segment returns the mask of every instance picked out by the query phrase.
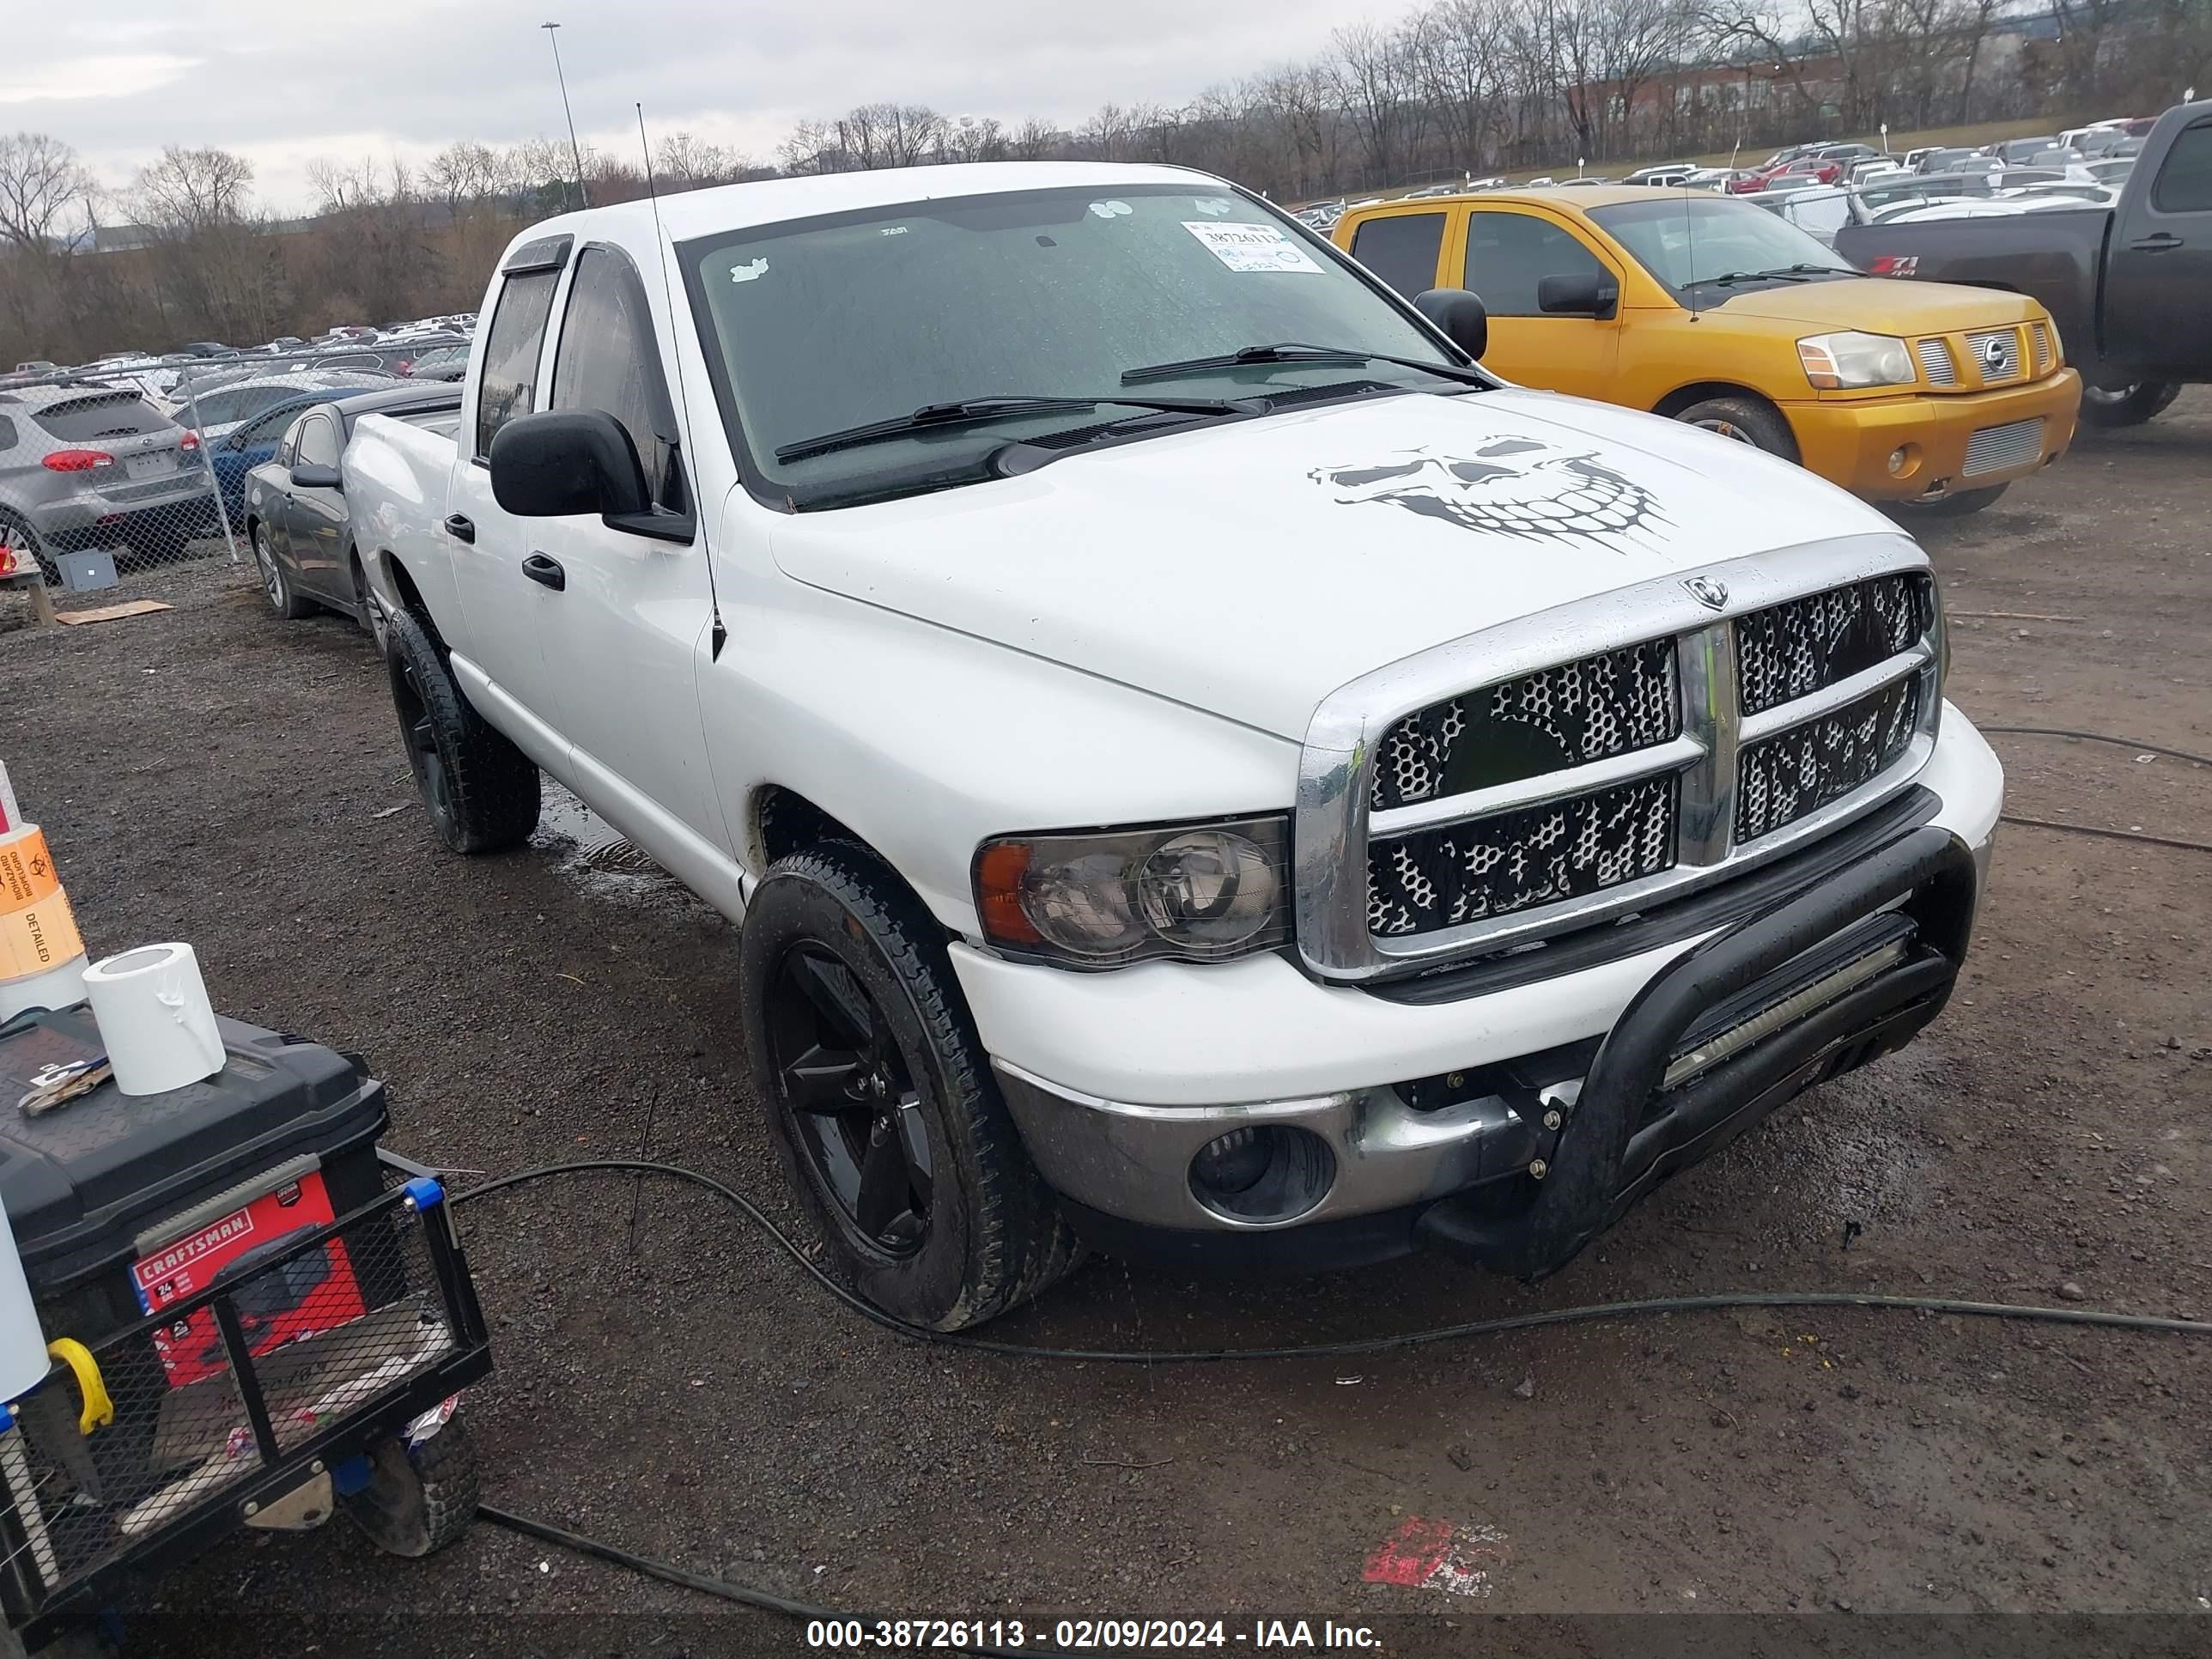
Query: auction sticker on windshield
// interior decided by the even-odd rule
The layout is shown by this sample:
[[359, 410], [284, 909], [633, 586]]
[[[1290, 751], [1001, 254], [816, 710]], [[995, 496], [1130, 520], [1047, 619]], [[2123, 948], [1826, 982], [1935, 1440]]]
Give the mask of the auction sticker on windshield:
[[1321, 268], [1277, 226], [1231, 222], [1184, 222], [1184, 228], [1202, 243], [1230, 270], [1239, 272], [1319, 271]]

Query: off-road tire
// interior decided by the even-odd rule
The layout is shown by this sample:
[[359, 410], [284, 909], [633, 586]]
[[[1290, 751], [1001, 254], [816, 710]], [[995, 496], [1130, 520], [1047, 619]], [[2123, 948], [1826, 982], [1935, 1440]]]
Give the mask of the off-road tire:
[[2080, 418], [2085, 423], [2107, 428], [2123, 428], [2144, 423], [2173, 404], [2182, 388], [2179, 383], [2145, 381], [2100, 393], [2099, 388], [2085, 386], [2080, 407]]
[[350, 1517], [379, 1548], [398, 1556], [420, 1559], [457, 1541], [472, 1521], [479, 1502], [480, 1459], [463, 1422], [456, 1416], [430, 1438], [410, 1449], [399, 1436], [383, 1441], [371, 1455], [372, 1478], [365, 1487], [338, 1499]]
[[[526, 841], [537, 825], [541, 806], [541, 775], [536, 764], [483, 720], [462, 695], [441, 651], [413, 614], [400, 611], [387, 618], [386, 665], [403, 739], [420, 793], [441, 840], [451, 852], [474, 854], [505, 850]], [[441, 768], [442, 787], [434, 783], [425, 738]]]
[[1755, 398], [1744, 397], [1723, 397], [1706, 399], [1675, 412], [1674, 419], [1745, 443], [1793, 464], [1800, 459], [1800, 451], [1786, 418], [1771, 405]]
[[[854, 842], [833, 841], [793, 854], [774, 864], [746, 910], [740, 953], [739, 992], [750, 1061], [790, 1182], [829, 1242], [836, 1269], [869, 1303], [906, 1322], [947, 1332], [981, 1324], [1028, 1301], [1068, 1273], [1082, 1251], [1030, 1158], [995, 1082], [949, 961], [942, 929], [877, 855]], [[894, 1256], [871, 1248], [840, 1208], [805, 1149], [778, 1076], [768, 1032], [768, 997], [787, 952], [802, 942], [826, 950], [853, 973], [888, 1024], [921, 1106], [934, 1168], [927, 1235], [911, 1255]]]
[[313, 603], [301, 597], [268, 545], [265, 527], [257, 521], [249, 527], [249, 538], [256, 568], [270, 608], [278, 617], [290, 622], [304, 618], [314, 609]]
[[2008, 483], [1976, 489], [1954, 491], [1943, 496], [1927, 501], [1895, 503], [1907, 518], [1961, 518], [1981, 512], [2002, 496], [2009, 486]]

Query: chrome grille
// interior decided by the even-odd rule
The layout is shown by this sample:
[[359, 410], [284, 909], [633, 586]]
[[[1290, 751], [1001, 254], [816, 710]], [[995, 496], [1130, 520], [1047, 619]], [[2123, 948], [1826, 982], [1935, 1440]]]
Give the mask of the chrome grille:
[[1906, 650], [1926, 629], [1928, 605], [1926, 578], [1900, 572], [1862, 581], [1745, 615], [1735, 624], [1740, 705], [1744, 714], [1754, 714], [1826, 688]]
[[[1893, 796], [1932, 754], [1940, 711], [1941, 619], [1925, 556], [1899, 535], [1865, 534], [1824, 540], [1645, 580], [1490, 627], [1374, 671], [1322, 700], [1303, 744], [1293, 836], [1297, 950], [1308, 968], [1323, 979], [1358, 981], [1527, 945], [1700, 890], [1827, 833]], [[1562, 705], [1583, 710], [1572, 726], [1556, 717]]]
[[1739, 843], [1749, 842], [1795, 822], [1870, 781], [1903, 754], [1917, 726], [1921, 684], [1917, 674], [1886, 685], [1838, 708], [1742, 748], [1740, 752], [1735, 832]]
[[1555, 771], [1665, 743], [1680, 732], [1674, 641], [1654, 641], [1552, 667], [1432, 705], [1393, 725], [1379, 747], [1370, 787], [1372, 805], [1378, 811]]
[[1536, 906], [1594, 894], [1631, 879], [1662, 872], [1675, 863], [1677, 781], [1669, 775], [1564, 800], [1370, 843], [1368, 930], [1382, 937], [1412, 935], [1523, 911]]
[[2019, 336], [2015, 329], [2008, 328], [1967, 333], [1965, 337], [1967, 356], [1975, 364], [1983, 384], [1992, 384], [2019, 378], [2021, 373]]
[[1969, 477], [2038, 460], [2042, 452], [2044, 419], [2036, 417], [1978, 430], [1971, 435], [1961, 476]]
[[1918, 340], [1915, 348], [1923, 375], [1928, 384], [1933, 386], [1953, 387], [1958, 384], [1956, 368], [1947, 343], [1940, 337], [1929, 337]]
[[2048, 325], [2038, 323], [2032, 326], [2034, 371], [2039, 376], [2049, 370], [2052, 365], [2053, 351], [2051, 331]]

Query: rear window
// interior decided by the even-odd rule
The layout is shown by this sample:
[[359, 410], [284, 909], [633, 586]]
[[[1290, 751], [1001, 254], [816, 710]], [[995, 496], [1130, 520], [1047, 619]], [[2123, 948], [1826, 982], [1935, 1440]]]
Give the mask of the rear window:
[[530, 271], [507, 277], [494, 313], [479, 379], [475, 454], [477, 459], [487, 459], [493, 435], [507, 420], [532, 412], [537, 405], [537, 378], [546, 324], [560, 271], [556, 269]]
[[137, 394], [119, 392], [93, 395], [58, 403], [33, 414], [38, 424], [52, 437], [69, 444], [133, 436], [172, 428], [174, 422]]
[[1394, 289], [1409, 298], [1436, 287], [1438, 261], [1445, 228], [1445, 214], [1434, 213], [1386, 215], [1364, 221], [1356, 229], [1351, 251], [1352, 258]]
[[2159, 172], [2153, 193], [2154, 204], [2163, 212], [2185, 212], [2212, 210], [2212, 121], [2201, 121], [2179, 134]]

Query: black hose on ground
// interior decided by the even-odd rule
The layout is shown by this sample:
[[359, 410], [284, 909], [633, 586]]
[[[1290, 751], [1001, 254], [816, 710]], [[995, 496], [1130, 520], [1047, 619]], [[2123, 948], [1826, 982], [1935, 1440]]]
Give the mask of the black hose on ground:
[[1738, 1308], [1842, 1307], [2018, 1320], [2195, 1336], [2212, 1336], [2212, 1322], [2082, 1309], [1977, 1302], [1954, 1298], [1838, 1291], [1756, 1291], [1650, 1298], [1540, 1310], [1382, 1336], [1290, 1346], [1203, 1350], [1115, 1350], [1065, 1348], [1009, 1342], [911, 1325], [872, 1306], [833, 1279], [750, 1200], [715, 1178], [682, 1166], [641, 1160], [611, 1158], [575, 1161], [517, 1171], [451, 1196], [456, 1206], [550, 1176], [598, 1173], [661, 1176], [696, 1184], [728, 1201], [764, 1232], [837, 1301], [867, 1321], [902, 1337], [936, 1346], [1018, 1358], [1116, 1364], [1207, 1363], [1353, 1357], [1429, 1344], [1601, 1319], [1712, 1311]]
[[[2212, 767], [2212, 758], [2152, 743], [2088, 731], [2008, 725], [1981, 725], [1977, 727], [1982, 733], [2056, 738], [2104, 744]], [[2123, 830], [2006, 814], [2000, 818], [2004, 823], [2049, 830], [2112, 840], [2139, 842], [2180, 849], [2212, 853], [2212, 843], [2154, 835], [2135, 830]]]
[[[449, 1197], [455, 1206], [550, 1177], [593, 1173], [654, 1175], [691, 1182], [723, 1198], [761, 1229], [835, 1298], [872, 1323], [893, 1333], [937, 1346], [1033, 1358], [1143, 1364], [1349, 1357], [1436, 1342], [1597, 1319], [1748, 1308], [1851, 1307], [2017, 1320], [2191, 1336], [2212, 1336], [2212, 1322], [2090, 1310], [1974, 1302], [1951, 1298], [1838, 1292], [1728, 1292], [1584, 1305], [1504, 1316], [1373, 1338], [1285, 1346], [1210, 1350], [1118, 1351], [1055, 1348], [999, 1341], [909, 1325], [868, 1304], [831, 1278], [756, 1205], [721, 1181], [685, 1167], [641, 1160], [612, 1158], [575, 1161], [513, 1172]], [[489, 1504], [478, 1505], [479, 1518], [526, 1536], [710, 1596], [799, 1620], [858, 1621], [872, 1629], [879, 1619], [796, 1601], [656, 1559], [557, 1526]], [[1019, 1650], [975, 1644], [946, 1650], [996, 1659], [1036, 1659], [1054, 1650], [1030, 1646]]]

